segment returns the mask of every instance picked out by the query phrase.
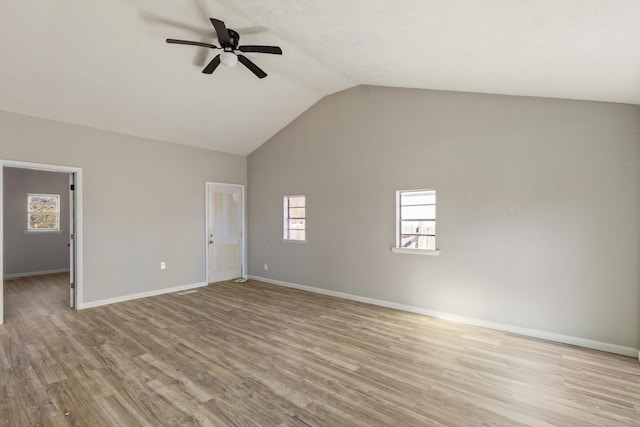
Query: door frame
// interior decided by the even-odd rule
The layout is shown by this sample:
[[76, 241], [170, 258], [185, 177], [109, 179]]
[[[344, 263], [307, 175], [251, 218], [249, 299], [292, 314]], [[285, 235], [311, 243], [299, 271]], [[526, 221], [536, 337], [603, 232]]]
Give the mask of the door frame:
[[75, 185], [74, 189], [75, 197], [75, 242], [76, 246], [75, 257], [75, 296], [76, 308], [82, 304], [83, 300], [83, 217], [82, 168], [27, 162], [0, 159], [0, 325], [4, 322], [3, 310], [4, 306], [4, 267], [3, 263], [4, 249], [4, 220], [3, 216], [4, 202], [3, 172], [5, 167], [37, 170], [73, 174], [75, 179]]
[[232, 184], [226, 183], [205, 181], [205, 217], [204, 226], [205, 246], [205, 279], [207, 284], [209, 284], [209, 232], [208, 225], [210, 200], [209, 199], [209, 189], [213, 186], [220, 185], [239, 188], [241, 191], [241, 200], [242, 206], [241, 213], [242, 217], [241, 221], [242, 225], [241, 252], [241, 260], [242, 278], [247, 278], [247, 269], [246, 267], [247, 253], [246, 218], [246, 210], [245, 189], [245, 185], [241, 184]]

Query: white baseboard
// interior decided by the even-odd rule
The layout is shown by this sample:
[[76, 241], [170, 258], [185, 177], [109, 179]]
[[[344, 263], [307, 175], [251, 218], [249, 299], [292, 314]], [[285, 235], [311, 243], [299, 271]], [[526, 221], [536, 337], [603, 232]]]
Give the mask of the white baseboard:
[[248, 278], [275, 285], [297, 289], [375, 305], [429, 316], [437, 318], [486, 328], [540, 339], [583, 347], [631, 357], [637, 357], [640, 362], [640, 350], [635, 348], [622, 346], [614, 344], [590, 340], [582, 338], [505, 324], [422, 308], [420, 307], [401, 304], [335, 291], [276, 280], [257, 276], [249, 275]]
[[85, 309], [132, 300], [176, 292], [207, 286], [208, 282], [197, 283], [191, 284], [156, 290], [150, 291], [118, 297], [94, 301], [83, 303], [85, 302], [79, 302], [77, 308], [80, 309]]
[[4, 274], [4, 279], [18, 278], [25, 277], [45, 275], [58, 273], [62, 273], [69, 272], [69, 268], [64, 269], [59, 269], [39, 271], [18, 273]]

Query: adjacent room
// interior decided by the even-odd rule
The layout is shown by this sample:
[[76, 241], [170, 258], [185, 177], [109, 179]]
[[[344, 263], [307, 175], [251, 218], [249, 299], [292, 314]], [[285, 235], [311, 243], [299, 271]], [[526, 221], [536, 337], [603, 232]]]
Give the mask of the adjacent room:
[[0, 425], [162, 426], [441, 426], [640, 425], [640, 49], [640, 3], [632, 0], [480, 1], [338, 2], [191, 0], [156, 2], [141, 0], [90, 4], [76, 0], [53, 3], [11, 0], [2, 6], [0, 21], [0, 210]]

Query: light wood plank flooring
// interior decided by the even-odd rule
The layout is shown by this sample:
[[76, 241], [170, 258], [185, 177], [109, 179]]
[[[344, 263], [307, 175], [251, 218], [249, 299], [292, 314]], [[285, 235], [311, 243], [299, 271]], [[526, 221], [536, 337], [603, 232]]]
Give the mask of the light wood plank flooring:
[[69, 310], [65, 274], [5, 281], [5, 324], [0, 327], [0, 426], [201, 426], [517, 426], [611, 426], [640, 425], [640, 365], [636, 359], [546, 342], [251, 281], [244, 284], [229, 282], [215, 284], [188, 295], [171, 294], [80, 311]]

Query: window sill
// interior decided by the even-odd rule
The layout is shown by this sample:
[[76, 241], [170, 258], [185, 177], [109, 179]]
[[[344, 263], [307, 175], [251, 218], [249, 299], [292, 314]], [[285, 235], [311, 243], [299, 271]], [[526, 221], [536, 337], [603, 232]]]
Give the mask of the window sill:
[[305, 245], [309, 243], [305, 240], [295, 240], [285, 239], [281, 239], [281, 242], [285, 243], [289, 243]]
[[24, 234], [59, 234], [63, 233], [63, 230], [47, 230], [41, 229], [39, 230], [23, 230]]
[[435, 256], [439, 256], [440, 252], [439, 248], [434, 250], [418, 249], [403, 248], [399, 247], [391, 246], [390, 248], [392, 252], [397, 253], [409, 254], [422, 255]]

